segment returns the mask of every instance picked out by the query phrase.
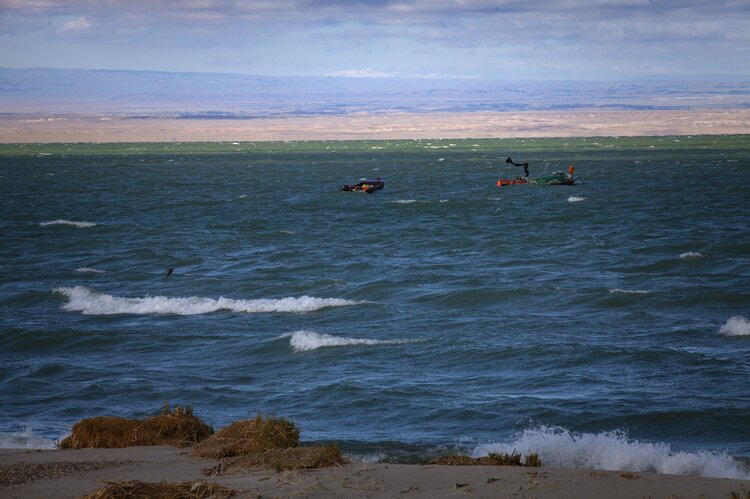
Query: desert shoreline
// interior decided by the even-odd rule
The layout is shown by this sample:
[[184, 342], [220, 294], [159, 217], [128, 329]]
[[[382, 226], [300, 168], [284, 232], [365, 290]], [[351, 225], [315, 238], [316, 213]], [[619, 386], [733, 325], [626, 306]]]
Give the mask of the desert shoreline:
[[501, 138], [604, 137], [690, 135], [729, 135], [750, 133], [750, 109], [633, 110], [578, 109], [570, 111], [423, 113], [389, 113], [297, 116], [293, 115], [230, 119], [182, 118], [176, 116], [112, 114], [0, 114], [0, 143], [145, 142], [290, 141], [327, 140], [465, 139]]
[[287, 471], [261, 470], [207, 477], [201, 471], [216, 465], [216, 460], [192, 457], [190, 449], [163, 446], [111, 449], [43, 450], [0, 449], [0, 496], [7, 498], [45, 497], [50, 498], [82, 497], [112, 482], [135, 480], [172, 483], [206, 481], [226, 486], [236, 491], [235, 497], [320, 497], [363, 498], [397, 497], [414, 498], [451, 497], [519, 497], [552, 498], [559, 497], [600, 498], [666, 497], [673, 498], [728, 498], [734, 493], [744, 498], [750, 491], [750, 480], [681, 476], [641, 472], [490, 466], [452, 466], [351, 462], [342, 466], [313, 470]]

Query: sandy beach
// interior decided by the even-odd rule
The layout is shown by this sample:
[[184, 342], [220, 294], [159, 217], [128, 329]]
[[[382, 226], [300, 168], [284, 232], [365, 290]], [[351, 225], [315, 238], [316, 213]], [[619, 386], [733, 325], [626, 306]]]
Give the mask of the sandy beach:
[[607, 111], [592, 109], [569, 111], [441, 113], [398, 113], [263, 117], [248, 119], [182, 119], [176, 117], [84, 114], [78, 115], [38, 115], [8, 114], [0, 117], [0, 143], [129, 142], [246, 141], [400, 139], [558, 137], [632, 136], [721, 134], [750, 134], [750, 109], [710, 109], [647, 111]]
[[338, 497], [342, 498], [383, 497], [428, 498], [441, 497], [606, 498], [729, 498], [733, 492], [744, 498], [750, 491], [750, 481], [729, 479], [678, 476], [638, 472], [516, 467], [370, 464], [354, 462], [338, 467], [316, 470], [278, 472], [267, 470], [207, 477], [201, 472], [216, 465], [217, 461], [191, 457], [190, 450], [166, 446], [113, 449], [54, 450], [45, 451], [0, 450], [0, 496], [7, 498], [57, 498], [80, 497], [104, 486], [109, 482], [136, 480], [154, 482], [194, 482], [204, 480], [226, 486], [236, 491], [235, 497]]

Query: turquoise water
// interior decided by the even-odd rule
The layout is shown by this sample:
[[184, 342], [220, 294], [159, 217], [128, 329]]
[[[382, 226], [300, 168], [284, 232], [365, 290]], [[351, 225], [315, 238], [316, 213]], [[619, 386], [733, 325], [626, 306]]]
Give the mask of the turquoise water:
[[[637, 469], [750, 478], [732, 458], [750, 455], [750, 136], [608, 139], [277, 143], [53, 145], [2, 146], [0, 153], [0, 434], [0, 446], [44, 446], [65, 435], [78, 419], [99, 415], [145, 418], [164, 404], [192, 404], [198, 416], [215, 428], [259, 413], [289, 417], [300, 427], [303, 442], [336, 440], [345, 451], [367, 459], [414, 461], [444, 452], [537, 451], [545, 465]], [[521, 169], [504, 164], [506, 155], [531, 162], [531, 176], [566, 168], [573, 153], [580, 182], [574, 186], [494, 186], [497, 179], [517, 176]], [[386, 178], [386, 189], [372, 194], [338, 191], [340, 185], [375, 176]]]

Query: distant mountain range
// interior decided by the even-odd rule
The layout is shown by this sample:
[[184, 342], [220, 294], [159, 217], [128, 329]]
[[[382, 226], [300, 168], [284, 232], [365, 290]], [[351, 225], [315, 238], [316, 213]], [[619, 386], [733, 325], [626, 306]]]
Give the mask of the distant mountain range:
[[46, 68], [24, 69], [0, 68], [0, 106], [3, 113], [39, 113], [58, 114], [103, 113], [153, 116], [162, 115], [186, 118], [241, 119], [269, 116], [410, 112], [534, 111], [575, 109], [632, 110], [750, 108], [750, 82], [734, 81], [665, 81], [648, 79], [616, 82], [534, 82], [461, 79], [428, 79], [317, 77], [283, 77], [214, 73], [190, 73], [118, 70], [53, 69]]

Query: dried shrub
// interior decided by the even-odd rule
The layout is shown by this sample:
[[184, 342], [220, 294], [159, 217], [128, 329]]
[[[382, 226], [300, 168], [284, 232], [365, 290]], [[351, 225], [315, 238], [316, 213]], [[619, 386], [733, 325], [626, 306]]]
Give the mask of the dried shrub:
[[337, 444], [332, 444], [325, 446], [298, 447], [282, 449], [273, 449], [265, 452], [240, 456], [230, 459], [225, 459], [216, 466], [205, 471], [206, 474], [215, 476], [230, 473], [244, 472], [264, 468], [270, 468], [278, 471], [289, 470], [316, 469], [340, 465], [346, 463]]
[[159, 483], [144, 482], [140, 481], [112, 482], [105, 487], [97, 490], [86, 496], [85, 499], [202, 499], [206, 498], [217, 499], [229, 498], [235, 491], [221, 485], [200, 480], [196, 482], [185, 482], [177, 484], [163, 482]]
[[531, 467], [541, 467], [542, 465], [541, 461], [538, 454], [536, 453], [532, 453], [524, 457], [524, 466]]
[[59, 448], [64, 449], [97, 448], [119, 448], [133, 446], [171, 445], [176, 446], [189, 445], [200, 441], [208, 437], [211, 433], [211, 429], [192, 414], [192, 408], [188, 411], [178, 407], [173, 412], [166, 406], [166, 411], [145, 420], [133, 420], [114, 417], [97, 417], [84, 419], [75, 424], [70, 435], [60, 442]]
[[524, 457], [514, 451], [512, 454], [502, 453], [491, 453], [487, 456], [477, 458], [473, 458], [463, 455], [446, 456], [432, 461], [426, 464], [461, 466], [515, 466], [538, 467], [542, 466], [541, 461], [535, 452]]
[[283, 418], [263, 417], [259, 415], [253, 419], [234, 422], [204, 441], [194, 446], [193, 451], [194, 456], [218, 459], [226, 457], [238, 456], [262, 453], [274, 449], [281, 449], [299, 446], [299, 431], [293, 423]]

